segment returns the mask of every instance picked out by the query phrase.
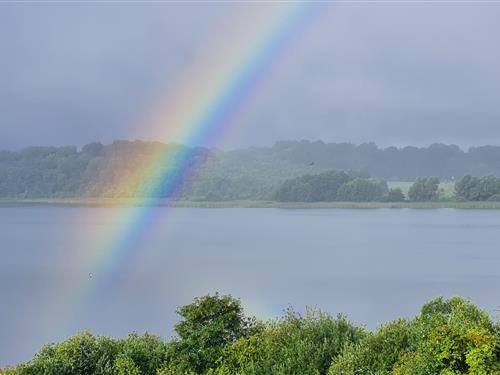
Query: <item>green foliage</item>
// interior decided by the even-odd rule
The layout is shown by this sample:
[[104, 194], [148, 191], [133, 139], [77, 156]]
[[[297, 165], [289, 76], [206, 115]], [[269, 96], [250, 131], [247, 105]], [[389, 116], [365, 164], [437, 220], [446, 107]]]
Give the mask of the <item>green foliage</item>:
[[424, 305], [416, 318], [409, 320], [400, 319], [381, 326], [372, 333], [350, 324], [343, 316], [334, 317], [316, 310], [308, 310], [304, 316], [289, 310], [285, 316], [265, 323], [244, 317], [240, 302], [232, 297], [215, 294], [198, 298], [192, 303], [177, 309], [183, 319], [175, 326], [179, 337], [167, 343], [155, 336], [131, 334], [125, 339], [117, 340], [104, 337], [96, 337], [86, 331], [63, 342], [44, 346], [32, 360], [16, 367], [0, 370], [0, 374], [11, 375], [232, 375], [265, 375], [270, 374], [323, 375], [500, 375], [500, 326], [492, 321], [488, 314], [466, 300], [456, 297], [445, 300], [438, 298]]
[[462, 299], [455, 297], [445, 301], [439, 298], [424, 305], [419, 316], [411, 321], [396, 321], [380, 328], [357, 345], [351, 345], [334, 361], [330, 369], [330, 375], [379, 374], [410, 375], [444, 374], [478, 374], [500, 374], [500, 345], [499, 328], [492, 323], [487, 313], [480, 311], [477, 307]]
[[489, 197], [488, 197], [487, 201], [494, 202], [500, 202], [500, 193], [496, 194], [495, 194]]
[[[167, 364], [167, 365], [157, 370], [157, 375], [199, 375], [195, 372], [190, 370], [181, 370], [175, 365], [171, 364]], [[207, 373], [211, 373], [210, 369]]]
[[381, 200], [385, 192], [387, 192], [387, 183], [367, 179], [357, 178], [344, 184], [338, 189], [336, 200], [348, 202], [364, 202], [377, 201]]
[[44, 346], [33, 360], [18, 367], [16, 373], [22, 375], [86, 375], [90, 374], [103, 375], [120, 375], [124, 374], [137, 375], [155, 375], [157, 370], [164, 363], [165, 357], [166, 345], [160, 338], [147, 334], [140, 336], [132, 334], [123, 340], [115, 340], [104, 337], [95, 337], [88, 332], [84, 332], [58, 344], [52, 344]]
[[121, 354], [130, 360], [142, 375], [155, 374], [157, 369], [164, 363], [166, 354], [167, 346], [161, 338], [147, 333], [142, 336], [132, 333], [125, 339], [121, 341]]
[[393, 188], [389, 189], [386, 199], [387, 202], [401, 202], [405, 201], [405, 196], [401, 188]]
[[467, 175], [456, 182], [455, 187], [456, 197], [461, 200], [476, 201], [497, 201], [500, 194], [500, 179], [493, 176], [474, 177]]
[[414, 334], [410, 328], [410, 323], [405, 320], [397, 320], [381, 327], [374, 333], [369, 335], [359, 344], [350, 345], [345, 348], [341, 356], [334, 360], [329, 371], [329, 375], [385, 374], [389, 374], [403, 353], [411, 346], [415, 339]]
[[334, 318], [319, 311], [309, 310], [304, 317], [290, 310], [285, 317], [269, 323], [258, 333], [248, 338], [241, 339], [234, 344], [226, 348], [218, 369], [213, 374], [243, 374], [247, 375], [268, 374], [326, 374], [332, 359], [338, 355], [346, 344], [358, 342], [365, 334], [363, 330], [352, 325], [343, 317]]
[[353, 173], [329, 171], [320, 174], [312, 175], [309, 174], [287, 180], [280, 186], [275, 195], [275, 199], [280, 202], [311, 202], [334, 201], [359, 202], [380, 201], [388, 192], [387, 182], [358, 177]]
[[439, 179], [435, 177], [419, 177], [410, 188], [408, 194], [410, 201], [425, 202], [432, 201], [436, 199], [439, 185]]
[[198, 298], [192, 303], [182, 307], [176, 311], [183, 318], [174, 328], [179, 337], [171, 342], [168, 349], [168, 363], [181, 373], [186, 372], [204, 373], [210, 369], [215, 368], [225, 346], [229, 345], [241, 338], [250, 336], [256, 327], [255, 319], [245, 317], [240, 301], [229, 296], [223, 296], [216, 294]]
[[70, 374], [81, 375], [96, 372], [96, 365], [101, 357], [101, 353], [97, 339], [88, 332], [85, 332], [80, 335], [74, 336], [70, 338], [66, 341], [60, 344], [45, 346], [37, 357], [34, 362], [33, 371], [28, 373], [47, 373], [55, 372], [59, 374]]
[[420, 316], [416, 319], [415, 326], [418, 332], [425, 336], [426, 340], [417, 347], [415, 351], [420, 357], [425, 357], [430, 359], [427, 363], [427, 368], [437, 373], [452, 374], [497, 374], [500, 370], [500, 345], [497, 326], [492, 323], [487, 313], [479, 310], [476, 306], [458, 297], [444, 301], [441, 297], [423, 306]]
[[324, 173], [313, 175], [308, 174], [292, 179], [287, 180], [280, 186], [275, 195], [275, 200], [282, 202], [306, 202], [335, 201], [337, 198], [337, 192], [343, 185], [353, 179], [351, 175], [345, 172], [330, 171]]
[[[281, 201], [298, 201], [296, 197], [303, 201], [334, 201], [336, 191], [345, 181], [338, 185], [328, 183], [326, 191], [313, 192], [311, 197], [303, 191], [308, 189], [297, 182], [290, 193], [286, 188], [285, 181], [305, 175], [316, 175], [333, 170], [362, 171], [363, 175], [350, 176], [349, 180], [358, 177], [375, 176], [380, 179], [413, 180], [419, 175], [433, 175], [449, 180], [456, 176], [471, 174], [482, 175], [500, 175], [500, 147], [477, 147], [465, 152], [456, 147], [436, 144], [426, 148], [407, 147], [399, 149], [392, 147], [382, 149], [371, 143], [356, 145], [347, 143], [299, 142], [290, 141], [278, 142], [272, 147], [251, 148], [224, 152], [217, 150], [154, 142], [126, 141], [116, 141], [110, 144], [91, 143], [78, 150], [74, 147], [32, 147], [16, 152], [0, 150], [0, 198], [50, 198], [109, 197], [116, 198], [170, 196], [172, 191], [159, 189], [153, 192], [148, 188], [156, 184], [147, 182], [151, 176], [143, 173], [161, 157], [169, 158], [169, 165], [175, 165], [182, 198], [196, 200], [272, 200], [278, 189], [283, 189]], [[182, 171], [195, 167], [198, 173], [183, 175]], [[313, 184], [321, 189], [322, 181]], [[306, 177], [302, 183], [308, 184]]]
[[124, 355], [121, 355], [116, 358], [114, 368], [115, 366], [115, 369], [116, 375], [140, 375], [141, 373], [140, 371], [131, 358]]

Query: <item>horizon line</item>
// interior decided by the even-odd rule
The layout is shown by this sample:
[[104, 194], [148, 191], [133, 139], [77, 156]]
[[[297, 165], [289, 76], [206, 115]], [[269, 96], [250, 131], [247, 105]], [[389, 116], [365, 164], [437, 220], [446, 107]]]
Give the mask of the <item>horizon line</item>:
[[427, 149], [433, 146], [439, 145], [448, 147], [455, 146], [465, 153], [472, 149], [486, 147], [500, 147], [500, 144], [488, 143], [465, 146], [450, 142], [440, 141], [436, 141], [418, 145], [409, 143], [403, 144], [398, 144], [382, 145], [373, 140], [360, 142], [344, 140], [332, 141], [327, 141], [320, 139], [284, 139], [276, 140], [266, 144], [230, 147], [225, 148], [200, 145], [192, 145], [174, 141], [170, 142], [138, 138], [132, 139], [117, 138], [109, 142], [97, 140], [85, 143], [81, 145], [71, 144], [56, 144], [52, 145], [42, 144], [34, 144], [10, 149], [6, 148], [0, 148], [0, 152], [21, 152], [28, 149], [37, 148], [76, 148], [79, 153], [84, 147], [91, 144], [100, 144], [104, 146], [110, 146], [117, 143], [130, 143], [155, 144], [166, 146], [180, 146], [194, 149], [198, 148], [215, 151], [226, 152], [246, 150], [258, 148], [259, 149], [266, 149], [275, 147], [280, 143], [307, 143], [311, 144], [318, 143], [326, 145], [336, 145], [345, 144], [357, 146], [373, 144], [379, 149], [382, 150], [393, 148], [400, 150], [407, 148]]

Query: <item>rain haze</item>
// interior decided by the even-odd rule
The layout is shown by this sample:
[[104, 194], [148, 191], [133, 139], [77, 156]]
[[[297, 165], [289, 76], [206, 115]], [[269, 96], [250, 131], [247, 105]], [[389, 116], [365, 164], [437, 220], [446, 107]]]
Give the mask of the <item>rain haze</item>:
[[[272, 72], [259, 82], [254, 94], [233, 119], [222, 136], [204, 145], [223, 149], [272, 144], [281, 139], [303, 139], [357, 143], [373, 141], [382, 146], [427, 145], [435, 142], [452, 143], [465, 148], [473, 145], [500, 144], [500, 109], [497, 98], [500, 81], [500, 3], [462, 3], [352, 3], [337, 3], [314, 5], [322, 8], [293, 39], [273, 62]], [[32, 145], [83, 145], [92, 141], [111, 142], [116, 139], [141, 139], [168, 142], [176, 139], [156, 139], [142, 126], [144, 119], [165, 90], [176, 91], [175, 78], [184, 67], [219, 51], [219, 47], [231, 39], [231, 22], [221, 23], [247, 11], [248, 6], [263, 12], [280, 4], [158, 3], [99, 4], [93, 3], [0, 4], [0, 149], [18, 149]]]

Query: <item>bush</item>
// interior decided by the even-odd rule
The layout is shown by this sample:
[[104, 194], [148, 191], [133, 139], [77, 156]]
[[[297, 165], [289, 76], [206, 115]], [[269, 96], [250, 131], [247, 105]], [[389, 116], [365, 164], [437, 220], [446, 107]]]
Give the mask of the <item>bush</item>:
[[369, 335], [358, 345], [350, 345], [345, 348], [341, 356], [334, 360], [328, 374], [332, 375], [379, 374], [389, 374], [399, 360], [401, 355], [407, 351], [415, 340], [414, 334], [411, 329], [411, 323], [405, 320], [397, 320], [381, 327], [374, 333]]
[[160, 338], [147, 334], [140, 336], [132, 334], [123, 340], [115, 340], [104, 337], [96, 337], [88, 332], [83, 333], [72, 337], [62, 343], [46, 345], [35, 357], [32, 361], [18, 367], [15, 373], [22, 375], [38, 375], [42, 374], [69, 375], [108, 374], [113, 375], [130, 374], [155, 375], [157, 370], [164, 363], [166, 346]]
[[218, 370], [213, 373], [218, 375], [229, 374], [264, 375], [269, 374], [326, 374], [333, 358], [337, 357], [344, 346], [348, 344], [357, 343], [365, 334], [364, 330], [354, 326], [341, 316], [334, 318], [319, 311], [309, 310], [304, 317], [289, 310], [286, 316], [270, 323], [257, 334], [247, 338], [241, 339], [225, 349]]
[[469, 302], [455, 297], [445, 301], [439, 298], [424, 305], [419, 316], [411, 321], [396, 321], [380, 328], [357, 345], [349, 345], [333, 363], [330, 369], [330, 375], [378, 374], [411, 375], [444, 374], [470, 374], [487, 375], [500, 374], [500, 339], [498, 326], [493, 324], [487, 313], [481, 311]]
[[121, 356], [127, 358], [127, 363], [133, 363], [133, 368], [137, 368], [140, 374], [145, 375], [155, 375], [157, 369], [161, 367], [165, 361], [167, 346], [161, 338], [147, 333], [142, 336], [132, 333], [125, 339], [120, 342]]

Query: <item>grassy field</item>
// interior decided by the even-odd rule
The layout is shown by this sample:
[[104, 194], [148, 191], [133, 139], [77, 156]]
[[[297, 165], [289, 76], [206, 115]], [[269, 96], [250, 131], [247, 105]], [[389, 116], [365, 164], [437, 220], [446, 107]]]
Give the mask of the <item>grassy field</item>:
[[500, 202], [457, 202], [453, 201], [431, 202], [285, 202], [263, 201], [195, 201], [179, 200], [175, 201], [159, 200], [100, 198], [81, 198], [79, 199], [0, 199], [0, 207], [37, 205], [101, 207], [128, 207], [151, 206], [161, 206], [195, 208], [258, 208], [313, 209], [329, 208], [350, 209], [402, 208], [426, 209], [445, 208], [474, 209], [500, 209]]

